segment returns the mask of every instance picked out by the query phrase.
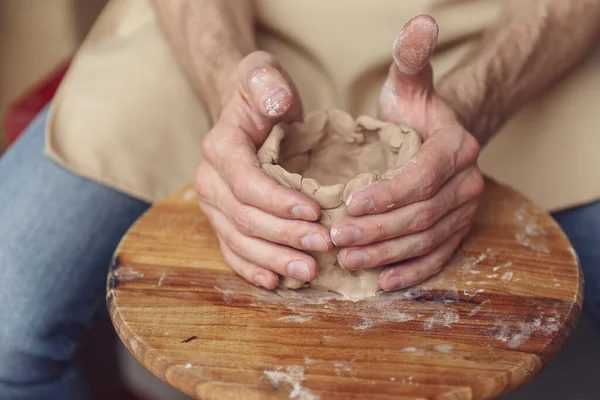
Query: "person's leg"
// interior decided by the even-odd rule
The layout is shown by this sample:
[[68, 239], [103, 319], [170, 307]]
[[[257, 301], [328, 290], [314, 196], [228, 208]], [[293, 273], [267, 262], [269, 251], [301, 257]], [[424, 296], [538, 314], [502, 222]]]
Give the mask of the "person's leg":
[[585, 281], [584, 306], [584, 310], [589, 313], [600, 329], [600, 202], [595, 202], [590, 204], [570, 209], [553, 214], [553, 216], [560, 225], [567, 235], [579, 258]]
[[95, 311], [104, 303], [105, 282], [112, 255], [120, 239], [132, 223], [148, 208], [148, 204], [71, 173], [59, 166], [43, 155], [45, 111], [36, 120], [23, 135], [0, 159], [0, 399], [77, 399], [88, 398], [87, 386], [74, 362], [76, 350], [92, 322]]

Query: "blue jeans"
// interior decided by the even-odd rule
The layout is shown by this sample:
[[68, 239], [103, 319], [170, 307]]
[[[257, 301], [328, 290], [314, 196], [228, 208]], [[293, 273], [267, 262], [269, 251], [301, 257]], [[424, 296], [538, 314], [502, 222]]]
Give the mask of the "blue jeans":
[[[74, 361], [75, 352], [92, 322], [94, 314], [104, 303], [105, 280], [110, 259], [120, 239], [132, 223], [147, 209], [149, 205], [64, 170], [42, 154], [44, 141], [43, 130], [46, 114], [42, 113], [18, 141], [0, 160], [0, 399], [85, 399], [90, 397], [85, 381]], [[558, 213], [555, 217], [569, 236], [579, 256], [586, 279], [586, 307], [600, 324], [600, 202]]]
[[105, 285], [108, 267], [116, 246], [129, 227], [149, 207], [147, 203], [131, 198], [107, 187], [70, 173], [43, 155], [45, 110], [0, 160], [0, 399], [91, 399], [85, 380], [74, 362], [76, 350], [92, 323], [95, 314], [104, 304]]
[[583, 308], [592, 318], [597, 328], [600, 329], [600, 201], [569, 209], [552, 214], [554, 218], [559, 224], [568, 237], [579, 258], [580, 264], [583, 271], [585, 281], [584, 290], [584, 301]]

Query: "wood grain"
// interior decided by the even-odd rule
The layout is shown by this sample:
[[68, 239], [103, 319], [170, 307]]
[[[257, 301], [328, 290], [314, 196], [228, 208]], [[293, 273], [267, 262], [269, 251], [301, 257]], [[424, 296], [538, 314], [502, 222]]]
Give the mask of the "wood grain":
[[116, 330], [130, 351], [155, 375], [192, 397], [210, 400], [235, 399], [479, 399], [496, 398], [524, 384], [556, 355], [576, 324], [581, 309], [583, 284], [577, 258], [564, 234], [550, 216], [510, 189], [489, 182], [471, 234], [443, 272], [416, 287], [358, 302], [345, 301], [337, 296], [308, 290], [272, 292], [252, 286], [233, 274], [221, 259], [218, 243], [207, 220], [198, 208], [193, 189], [187, 187], [150, 209], [130, 230], [119, 247], [108, 277], [107, 301]]

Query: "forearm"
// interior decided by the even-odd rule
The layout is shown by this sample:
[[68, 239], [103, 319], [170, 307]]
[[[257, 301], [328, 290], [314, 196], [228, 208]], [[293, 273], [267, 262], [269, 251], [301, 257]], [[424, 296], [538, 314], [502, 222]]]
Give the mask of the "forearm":
[[242, 58], [256, 49], [252, 4], [250, 0], [225, 1], [221, 0], [152, 0], [160, 22], [177, 60], [188, 76], [192, 85], [207, 108], [213, 121], [217, 119], [223, 107], [229, 100], [237, 84], [237, 67]]
[[486, 32], [473, 50], [459, 64], [440, 80], [437, 91], [456, 111], [466, 128], [483, 144], [526, 102], [541, 92], [576, 65], [589, 51], [600, 35], [600, 0], [507, 0], [507, 5], [497, 24]]

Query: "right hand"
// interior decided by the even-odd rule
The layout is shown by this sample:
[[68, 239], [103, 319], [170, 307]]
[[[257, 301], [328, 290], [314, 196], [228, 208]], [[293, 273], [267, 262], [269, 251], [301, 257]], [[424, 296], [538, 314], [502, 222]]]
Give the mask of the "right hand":
[[225, 261], [233, 270], [251, 283], [273, 290], [279, 282], [278, 274], [310, 282], [317, 274], [317, 265], [314, 259], [301, 250], [325, 252], [332, 248], [332, 243], [327, 229], [315, 222], [320, 217], [320, 208], [316, 202], [295, 190], [281, 185], [260, 170], [256, 153], [276, 123], [282, 120], [288, 122], [302, 120], [302, 111], [296, 90], [285, 71], [272, 55], [264, 52], [253, 52], [240, 62], [238, 87], [213, 127], [203, 140], [202, 147], [204, 157], [195, 174], [195, 188], [200, 200], [200, 206], [209, 219], [218, 237]]

